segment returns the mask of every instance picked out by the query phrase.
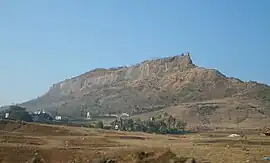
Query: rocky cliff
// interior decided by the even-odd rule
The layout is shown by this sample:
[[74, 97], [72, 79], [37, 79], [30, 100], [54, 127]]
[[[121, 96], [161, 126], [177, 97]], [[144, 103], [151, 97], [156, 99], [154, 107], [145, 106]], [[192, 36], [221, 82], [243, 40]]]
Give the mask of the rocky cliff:
[[184, 55], [164, 58], [155, 60], [145, 61], [139, 64], [129, 67], [123, 67], [107, 69], [95, 69], [81, 75], [61, 82], [53, 85], [47, 93], [36, 99], [21, 104], [30, 109], [34, 109], [38, 108], [53, 111], [57, 110], [63, 114], [77, 116], [81, 114], [82, 109], [95, 113], [103, 113], [126, 112], [135, 114], [152, 111], [189, 102], [194, 102], [228, 98], [239, 101], [244, 101], [248, 100], [264, 107], [268, 107], [270, 102], [270, 90], [269, 86], [253, 82], [244, 82], [235, 78], [230, 78], [213, 69], [207, 69], [194, 65], [188, 53]]

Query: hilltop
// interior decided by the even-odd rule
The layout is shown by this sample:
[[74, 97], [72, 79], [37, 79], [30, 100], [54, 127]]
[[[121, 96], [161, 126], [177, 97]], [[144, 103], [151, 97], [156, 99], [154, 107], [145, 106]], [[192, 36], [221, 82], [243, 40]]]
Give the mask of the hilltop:
[[222, 125], [229, 124], [237, 124], [241, 123], [250, 126], [250, 124], [259, 125], [264, 124], [269, 121], [270, 111], [270, 86], [255, 82], [244, 82], [239, 79], [225, 76], [217, 70], [200, 67], [194, 64], [189, 54], [183, 54], [181, 55], [153, 60], [148, 60], [129, 67], [122, 67], [107, 69], [95, 69], [70, 79], [65, 80], [53, 85], [48, 92], [38, 98], [21, 104], [30, 110], [43, 109], [53, 112], [57, 110], [61, 115], [76, 116], [81, 116], [82, 112], [88, 111], [92, 114], [115, 113], [125, 112], [138, 117], [148, 117], [163, 112], [169, 112], [177, 117], [187, 120], [191, 124], [218, 124]]

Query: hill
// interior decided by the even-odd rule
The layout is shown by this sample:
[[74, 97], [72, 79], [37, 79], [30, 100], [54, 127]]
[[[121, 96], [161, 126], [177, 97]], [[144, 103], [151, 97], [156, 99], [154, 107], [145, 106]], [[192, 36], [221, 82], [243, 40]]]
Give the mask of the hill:
[[23, 106], [31, 110], [44, 109], [51, 112], [56, 111], [63, 115], [79, 116], [90, 110], [91, 114], [114, 113], [126, 112], [133, 115], [157, 113], [159, 111], [168, 111], [191, 122], [209, 124], [227, 124], [225, 123], [236, 124], [246, 121], [248, 124], [269, 119], [270, 113], [270, 86], [254, 82], [245, 82], [236, 78], [228, 77], [214, 69], [208, 69], [198, 66], [193, 63], [189, 54], [182, 54], [182, 55], [146, 61], [130, 67], [123, 67], [107, 69], [95, 69], [81, 75], [63, 81], [53, 85], [47, 93], [38, 98], [21, 104]]

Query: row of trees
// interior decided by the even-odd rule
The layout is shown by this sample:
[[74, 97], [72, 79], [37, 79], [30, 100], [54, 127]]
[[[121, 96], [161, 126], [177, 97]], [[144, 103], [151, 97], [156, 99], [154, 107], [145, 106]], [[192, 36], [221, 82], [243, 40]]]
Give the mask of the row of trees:
[[[169, 113], [164, 113], [164, 115], [158, 115], [155, 117], [151, 117], [149, 120], [143, 121], [139, 119], [134, 120], [129, 118], [127, 119], [117, 119], [111, 123], [111, 126], [104, 126], [104, 124], [100, 121], [96, 122], [94, 126], [91, 126], [97, 128], [111, 129], [115, 129], [125, 131], [138, 131], [152, 133], [160, 133], [164, 134], [169, 133], [173, 134], [174, 133], [182, 133], [186, 132], [186, 128], [187, 124], [186, 122], [180, 120], [176, 120], [173, 116], [168, 114]], [[3, 117], [5, 113], [9, 113], [9, 119], [19, 120], [21, 121], [32, 122], [33, 120], [31, 115], [27, 112], [25, 108], [17, 106], [10, 106], [9, 109], [4, 112], [1, 113]]]
[[180, 120], [176, 120], [173, 116], [169, 115], [166, 115], [168, 116], [155, 118], [155, 117], [150, 118], [149, 120], [143, 121], [139, 119], [135, 120], [131, 119], [118, 119], [111, 123], [111, 126], [104, 126], [102, 122], [100, 121], [95, 124], [95, 127], [98, 128], [115, 129], [123, 131], [138, 131], [152, 133], [160, 133], [164, 134], [169, 133], [173, 134], [174, 133], [185, 133], [187, 124], [186, 122]]
[[9, 115], [8, 118], [11, 119], [18, 120], [22, 121], [31, 122], [33, 121], [31, 115], [25, 110], [27, 109], [19, 106], [13, 105], [15, 106], [10, 106], [9, 109], [8, 109], [4, 111], [2, 111], [1, 115], [2, 117], [0, 118], [4, 118], [6, 113], [10, 114]]
[[[6, 118], [14, 120], [24, 121], [27, 122], [31, 122], [35, 121], [36, 122], [46, 123], [50, 123], [54, 120], [53, 119], [48, 113], [42, 113], [37, 115], [35, 114], [30, 114], [26, 109], [26, 108], [14, 105], [12, 107], [11, 105], [8, 109], [1, 112], [0, 113], [0, 118]], [[8, 117], [5, 117], [6, 113], [8, 113]]]

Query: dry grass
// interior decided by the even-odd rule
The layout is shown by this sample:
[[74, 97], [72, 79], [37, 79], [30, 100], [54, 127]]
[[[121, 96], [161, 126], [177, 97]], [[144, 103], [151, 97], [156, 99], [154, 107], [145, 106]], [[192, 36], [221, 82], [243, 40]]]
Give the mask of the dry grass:
[[[180, 135], [159, 135], [142, 133], [126, 132], [109, 131], [93, 129], [57, 126], [42, 125], [34, 124], [25, 124], [23, 128], [13, 131], [9, 130], [9, 125], [5, 123], [5, 127], [1, 126], [0, 149], [0, 162], [7, 163], [24, 163], [32, 159], [35, 154], [41, 156], [46, 163], [66, 162], [70, 161], [77, 162], [109, 161], [114, 161], [122, 163], [134, 162], [147, 162], [152, 163], [156, 162], [165, 163], [169, 160], [179, 162], [183, 159], [194, 157], [197, 162], [225, 163], [241, 163], [245, 162], [256, 163], [264, 162], [263, 157], [270, 154], [270, 137], [267, 137], [255, 130], [251, 130], [243, 131], [247, 138], [228, 138], [229, 134], [241, 132], [238, 130], [220, 130], [198, 134]], [[35, 132], [31, 133], [27, 130], [28, 126], [33, 127], [38, 131], [42, 128], [43, 132], [38, 134]], [[9, 123], [14, 129], [15, 123]], [[56, 130], [60, 131], [54, 134]]]

